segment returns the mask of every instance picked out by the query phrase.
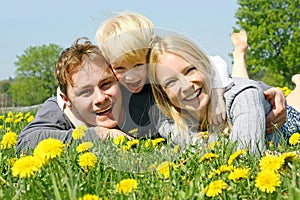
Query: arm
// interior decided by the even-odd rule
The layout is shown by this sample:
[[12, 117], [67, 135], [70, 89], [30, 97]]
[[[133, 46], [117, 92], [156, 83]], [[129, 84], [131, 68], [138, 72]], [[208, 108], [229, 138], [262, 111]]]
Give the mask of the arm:
[[[272, 110], [268, 113], [266, 123], [266, 133], [270, 133], [274, 132], [278, 128], [279, 128], [285, 123], [286, 117], [286, 101], [281, 91], [277, 88], [271, 87], [260, 81], [259, 82], [260, 86], [264, 89], [265, 98], [270, 102], [272, 106]], [[236, 77], [249, 78], [246, 66], [246, 56], [248, 47], [247, 38], [247, 32], [243, 30], [239, 32], [231, 34], [231, 40], [234, 47], [233, 56], [234, 61], [232, 71], [232, 77]], [[277, 127], [274, 126], [276, 123]]]
[[234, 79], [235, 85], [231, 88], [225, 92], [226, 104], [228, 115], [228, 119], [232, 126], [232, 132], [230, 135], [230, 140], [233, 142], [237, 142], [238, 149], [242, 149], [248, 147], [252, 153], [261, 152], [265, 147], [265, 120], [266, 122], [265, 114], [265, 110], [264, 106], [267, 102], [264, 98], [262, 90], [256, 82], [246, 79]]

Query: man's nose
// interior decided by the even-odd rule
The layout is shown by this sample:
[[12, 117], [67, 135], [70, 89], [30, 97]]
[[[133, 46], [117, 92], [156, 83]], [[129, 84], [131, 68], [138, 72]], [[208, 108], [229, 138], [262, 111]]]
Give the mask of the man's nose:
[[106, 96], [105, 92], [99, 88], [97, 88], [95, 89], [94, 102], [96, 104], [103, 104], [106, 100], [107, 97]]

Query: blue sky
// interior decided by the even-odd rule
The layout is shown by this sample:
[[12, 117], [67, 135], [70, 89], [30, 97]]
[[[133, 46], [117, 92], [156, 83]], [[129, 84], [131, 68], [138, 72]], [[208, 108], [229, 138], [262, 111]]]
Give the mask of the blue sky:
[[231, 67], [231, 58], [227, 55], [233, 50], [230, 38], [236, 20], [234, 17], [237, 7], [236, 0], [152, 0], [148, 1], [144, 0], [88, 0], [84, 1], [74, 0], [51, 0], [46, 1], [36, 0], [29, 0], [23, 1], [17, 0], [1, 1], [0, 14], [0, 23], [1, 27], [0, 36], [0, 80], [15, 76], [16, 67], [13, 63], [17, 60], [16, 55], [22, 55], [23, 51], [31, 46], [54, 43], [63, 47], [67, 47], [71, 45], [75, 39], [81, 36], [85, 36], [94, 42], [95, 34], [97, 29], [101, 24], [105, 20], [116, 12], [129, 11], [141, 13], [153, 21], [155, 27], [167, 29], [182, 33], [196, 41], [209, 55], [221, 55]]

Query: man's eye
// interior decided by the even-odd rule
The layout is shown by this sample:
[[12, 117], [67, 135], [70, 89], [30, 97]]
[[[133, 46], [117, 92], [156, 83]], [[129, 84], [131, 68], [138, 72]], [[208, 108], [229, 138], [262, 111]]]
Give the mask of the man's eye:
[[79, 94], [81, 95], [79, 96], [88, 95], [91, 93], [91, 90], [83, 90], [82, 92], [81, 90]]
[[115, 82], [116, 81], [109, 81], [102, 83], [101, 88], [105, 90], [106, 89], [110, 88]]

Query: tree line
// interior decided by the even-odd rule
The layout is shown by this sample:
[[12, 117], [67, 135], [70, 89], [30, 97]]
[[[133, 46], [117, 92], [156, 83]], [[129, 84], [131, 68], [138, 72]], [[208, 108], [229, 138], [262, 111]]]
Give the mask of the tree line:
[[[236, 26], [232, 28], [235, 30], [246, 30], [248, 34], [248, 40], [249, 48], [247, 54], [247, 66], [250, 77], [255, 80], [261, 80], [270, 85], [281, 87], [288, 86], [291, 90], [294, 87], [290, 77], [295, 74], [300, 73], [300, 0], [273, 0], [269, 1], [263, 0], [252, 1], [246, 0], [237, 0], [238, 7], [235, 14], [236, 22]], [[57, 59], [63, 49], [62, 47], [56, 44], [48, 44], [50, 45], [32, 46], [28, 47], [21, 56], [17, 56], [17, 61], [14, 63], [17, 68], [15, 73], [17, 77], [8, 80], [0, 81], [0, 107], [19, 106], [27, 106], [39, 104], [51, 96], [56, 95], [57, 84], [53, 73]]]

